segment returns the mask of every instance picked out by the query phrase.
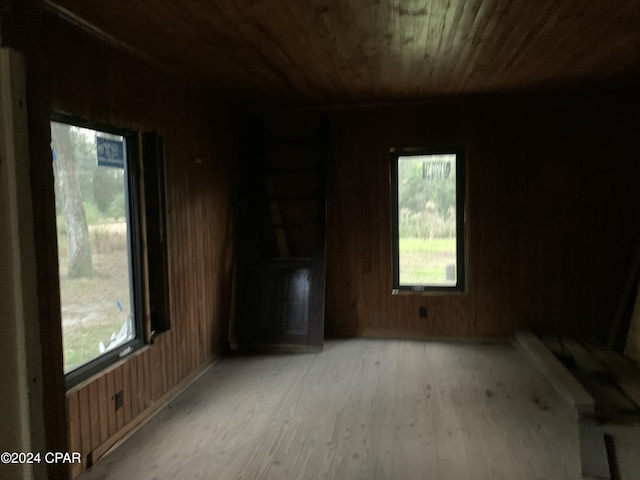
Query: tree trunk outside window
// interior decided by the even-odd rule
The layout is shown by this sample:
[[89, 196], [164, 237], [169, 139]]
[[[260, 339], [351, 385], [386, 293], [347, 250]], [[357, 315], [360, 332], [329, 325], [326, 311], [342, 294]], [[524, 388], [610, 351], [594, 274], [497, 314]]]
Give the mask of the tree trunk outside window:
[[69, 261], [68, 276], [72, 278], [90, 277], [93, 273], [90, 240], [86, 217], [82, 202], [79, 184], [76, 173], [75, 156], [75, 149], [71, 139], [69, 125], [52, 122], [52, 142], [55, 154], [54, 167], [58, 180], [62, 196], [63, 206], [67, 228], [67, 233], [69, 244]]

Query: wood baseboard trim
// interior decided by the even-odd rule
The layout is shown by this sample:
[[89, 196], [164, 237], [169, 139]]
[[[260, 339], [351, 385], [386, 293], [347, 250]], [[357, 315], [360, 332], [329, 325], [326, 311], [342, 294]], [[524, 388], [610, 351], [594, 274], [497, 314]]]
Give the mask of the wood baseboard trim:
[[409, 339], [431, 341], [454, 342], [463, 343], [467, 342], [474, 343], [480, 343], [484, 342], [495, 343], [504, 343], [508, 341], [509, 335], [496, 333], [486, 333], [470, 336], [441, 335], [432, 333], [414, 330], [390, 329], [380, 329], [347, 327], [349, 328], [327, 328], [326, 335], [326, 339], [365, 338]]
[[352, 338], [358, 336], [358, 329], [354, 327], [340, 327], [334, 328], [326, 327], [325, 338], [332, 339]]
[[200, 368], [190, 374], [154, 402], [134, 419], [99, 446], [89, 453], [87, 460], [87, 468], [91, 467], [99, 460], [111, 452], [123, 443], [156, 415], [162, 411], [171, 401], [186, 389], [205, 373], [221, 358], [217, 355], [209, 360]]
[[[465, 336], [458, 336], [436, 335], [413, 330], [391, 329], [376, 329], [367, 328], [355, 331], [346, 337], [363, 338], [401, 340], [413, 340], [437, 342], [472, 343], [492, 343], [502, 344], [508, 342], [507, 336], [491, 335]], [[335, 338], [345, 338], [343, 336]]]

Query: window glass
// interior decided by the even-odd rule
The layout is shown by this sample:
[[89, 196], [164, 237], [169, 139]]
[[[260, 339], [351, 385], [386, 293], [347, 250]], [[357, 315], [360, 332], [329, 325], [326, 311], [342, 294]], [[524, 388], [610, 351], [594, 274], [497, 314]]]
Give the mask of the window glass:
[[462, 228], [459, 209], [461, 204], [462, 194], [458, 169], [461, 164], [461, 155], [455, 152], [423, 153], [400, 153], [393, 156], [393, 176], [394, 249], [394, 288], [421, 290], [429, 288], [461, 288], [463, 283]]
[[51, 125], [53, 166], [55, 185], [56, 212], [64, 359], [64, 372], [68, 373], [122, 346], [136, 337], [136, 330], [132, 268], [130, 198], [127, 169], [127, 141], [125, 137], [104, 132], [53, 121]]

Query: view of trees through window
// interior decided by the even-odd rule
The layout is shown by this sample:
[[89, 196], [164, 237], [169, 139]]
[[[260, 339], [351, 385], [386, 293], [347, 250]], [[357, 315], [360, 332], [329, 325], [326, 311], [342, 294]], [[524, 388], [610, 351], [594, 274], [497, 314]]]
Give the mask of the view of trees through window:
[[456, 226], [456, 155], [452, 154], [401, 155], [397, 158], [398, 198], [399, 268], [399, 284], [403, 286], [456, 286], [457, 259]]
[[[131, 306], [131, 289], [127, 226], [126, 148], [124, 137], [57, 122], [51, 122], [53, 168], [55, 183], [56, 215], [59, 264], [64, 356], [65, 374], [135, 337]], [[113, 156], [98, 153], [106, 148], [117, 150]], [[115, 158], [115, 162], [104, 161], [104, 158]]]

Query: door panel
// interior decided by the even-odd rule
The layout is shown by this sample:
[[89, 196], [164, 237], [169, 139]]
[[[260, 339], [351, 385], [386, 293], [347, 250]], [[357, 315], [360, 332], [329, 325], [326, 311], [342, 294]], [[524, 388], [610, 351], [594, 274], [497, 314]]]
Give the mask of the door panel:
[[325, 223], [326, 200], [325, 161], [326, 130], [322, 121], [317, 121], [304, 130], [297, 125], [296, 138], [286, 138], [286, 132], [278, 132], [278, 139], [266, 138], [273, 134], [264, 132], [264, 124], [258, 135], [258, 147], [252, 160], [257, 163], [251, 168], [252, 176], [247, 179], [244, 208], [242, 215], [242, 236], [245, 244], [241, 247], [240, 283], [237, 330], [237, 339], [242, 347], [268, 347], [288, 349], [292, 346], [322, 349], [324, 333]]
[[281, 328], [283, 334], [304, 335], [308, 332], [309, 292], [310, 274], [309, 268], [298, 268], [291, 271], [283, 272], [283, 278]]

